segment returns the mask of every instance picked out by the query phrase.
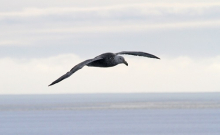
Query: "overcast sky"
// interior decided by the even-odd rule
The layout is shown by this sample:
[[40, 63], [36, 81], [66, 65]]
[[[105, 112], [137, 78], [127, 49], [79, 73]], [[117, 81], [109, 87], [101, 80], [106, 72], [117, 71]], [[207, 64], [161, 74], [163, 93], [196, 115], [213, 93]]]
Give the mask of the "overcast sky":
[[[219, 0], [156, 0], [152, 1], [148, 0], [85, 0], [81, 1], [77, 0], [40, 0], [36, 1], [30, 0], [2, 0], [0, 7], [0, 64], [1, 68], [0, 72], [1, 76], [0, 94], [45, 94], [68, 93], [100, 93], [161, 92], [220, 92], [220, 4]], [[104, 52], [118, 52], [127, 50], [142, 51], [154, 54], [162, 59], [161, 60], [149, 59], [141, 57], [129, 56], [124, 56], [129, 64], [128, 67], [121, 65], [109, 69], [84, 67], [69, 78], [51, 87], [46, 86], [71, 69], [73, 66], [86, 59], [92, 58]]]

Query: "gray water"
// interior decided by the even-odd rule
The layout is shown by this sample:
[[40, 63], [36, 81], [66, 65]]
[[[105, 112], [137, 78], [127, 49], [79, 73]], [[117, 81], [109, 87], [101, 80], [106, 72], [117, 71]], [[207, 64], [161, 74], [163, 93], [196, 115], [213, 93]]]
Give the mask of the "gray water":
[[171, 93], [169, 94], [87, 94], [65, 95], [4, 95], [0, 96], [0, 135], [13, 135], [17, 134], [22, 135], [220, 135], [220, 93], [178, 93], [180, 94]]

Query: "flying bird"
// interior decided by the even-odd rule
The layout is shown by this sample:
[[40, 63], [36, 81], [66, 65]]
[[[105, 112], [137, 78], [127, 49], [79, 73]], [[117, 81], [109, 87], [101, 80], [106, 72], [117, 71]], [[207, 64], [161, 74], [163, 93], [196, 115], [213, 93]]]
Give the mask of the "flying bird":
[[123, 57], [119, 55], [129, 55], [140, 56], [152, 58], [160, 59], [160, 58], [154, 55], [147, 53], [143, 52], [125, 51], [121, 51], [123, 52], [113, 53], [104, 53], [95, 57], [96, 58], [86, 60], [76, 65], [68, 72], [60, 77], [49, 85], [50, 86], [60, 82], [61, 81], [69, 77], [74, 73], [85, 66], [92, 67], [111, 67], [115, 66], [119, 64], [124, 64], [128, 66], [128, 64]]

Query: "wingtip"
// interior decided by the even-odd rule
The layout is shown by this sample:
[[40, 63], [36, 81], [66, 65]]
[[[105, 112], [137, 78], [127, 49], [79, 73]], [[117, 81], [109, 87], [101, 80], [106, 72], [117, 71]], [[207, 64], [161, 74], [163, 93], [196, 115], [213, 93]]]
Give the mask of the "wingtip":
[[160, 58], [156, 56], [154, 57], [152, 57], [160, 60]]
[[53, 85], [53, 84], [52, 82], [49, 86], [48, 84], [48, 87]]

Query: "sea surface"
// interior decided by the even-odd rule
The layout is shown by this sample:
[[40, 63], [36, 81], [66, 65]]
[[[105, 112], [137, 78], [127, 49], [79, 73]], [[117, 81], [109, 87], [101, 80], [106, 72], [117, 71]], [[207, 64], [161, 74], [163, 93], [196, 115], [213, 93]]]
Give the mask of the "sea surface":
[[220, 93], [142, 93], [136, 94], [130, 93], [132, 94], [75, 94], [53, 95], [0, 95], [0, 135], [220, 135]]

